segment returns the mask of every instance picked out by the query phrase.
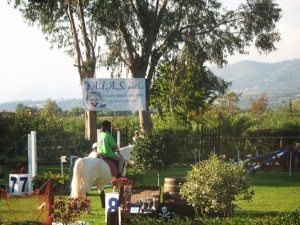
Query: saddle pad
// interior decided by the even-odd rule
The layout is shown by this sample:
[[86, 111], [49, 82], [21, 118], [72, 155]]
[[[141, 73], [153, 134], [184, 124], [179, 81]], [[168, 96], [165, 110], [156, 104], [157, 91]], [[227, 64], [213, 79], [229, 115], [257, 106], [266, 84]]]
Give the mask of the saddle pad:
[[108, 165], [109, 166], [111, 170], [112, 176], [116, 177], [117, 175], [118, 170], [117, 169], [117, 162], [116, 162], [113, 160], [105, 158], [102, 158]]

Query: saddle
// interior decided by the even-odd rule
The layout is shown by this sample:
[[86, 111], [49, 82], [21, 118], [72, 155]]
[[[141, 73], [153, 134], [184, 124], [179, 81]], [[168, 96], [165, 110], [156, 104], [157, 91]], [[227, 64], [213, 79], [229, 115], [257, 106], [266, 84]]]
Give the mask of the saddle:
[[101, 155], [101, 156], [98, 157], [105, 161], [108, 165], [111, 171], [112, 175], [112, 176], [116, 177], [118, 172], [118, 161], [112, 159]]

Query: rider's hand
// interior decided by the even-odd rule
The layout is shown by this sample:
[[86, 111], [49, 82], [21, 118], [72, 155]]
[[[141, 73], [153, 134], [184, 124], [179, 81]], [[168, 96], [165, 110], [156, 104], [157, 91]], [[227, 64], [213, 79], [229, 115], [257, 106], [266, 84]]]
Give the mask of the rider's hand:
[[119, 153], [120, 152], [118, 147], [116, 147], [118, 146], [114, 147], [114, 151], [117, 153]]

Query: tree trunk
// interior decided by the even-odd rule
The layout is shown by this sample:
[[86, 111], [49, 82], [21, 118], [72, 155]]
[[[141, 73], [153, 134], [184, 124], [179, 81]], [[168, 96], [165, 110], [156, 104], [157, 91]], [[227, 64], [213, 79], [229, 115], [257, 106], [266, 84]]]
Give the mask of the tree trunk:
[[97, 116], [96, 111], [85, 111], [85, 138], [88, 140], [95, 141], [93, 142], [97, 141]]
[[[145, 111], [139, 111], [139, 115], [140, 125], [143, 132], [149, 132], [152, 128], [153, 125], [152, 122], [149, 110]], [[148, 106], [147, 107], [148, 109]]]

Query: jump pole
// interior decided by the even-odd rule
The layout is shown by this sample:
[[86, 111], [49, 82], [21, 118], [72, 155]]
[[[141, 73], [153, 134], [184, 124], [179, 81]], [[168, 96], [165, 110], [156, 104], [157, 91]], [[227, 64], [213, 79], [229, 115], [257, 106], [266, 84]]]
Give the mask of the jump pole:
[[29, 133], [28, 136], [28, 190], [29, 194], [33, 192], [32, 179], [34, 177], [37, 175], [37, 168], [36, 149], [36, 131], [31, 131], [30, 135]]
[[32, 179], [32, 152], [31, 148], [32, 150], [31, 143], [31, 134], [28, 134], [28, 192], [29, 194], [33, 192]]

